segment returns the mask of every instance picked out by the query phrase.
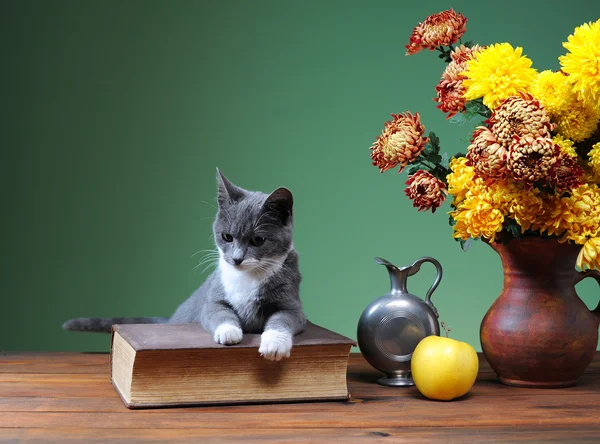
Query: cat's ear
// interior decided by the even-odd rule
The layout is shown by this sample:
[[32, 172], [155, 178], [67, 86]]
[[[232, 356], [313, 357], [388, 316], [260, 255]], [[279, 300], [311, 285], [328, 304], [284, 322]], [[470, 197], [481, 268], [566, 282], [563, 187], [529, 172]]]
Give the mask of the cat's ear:
[[292, 194], [288, 189], [281, 187], [272, 192], [266, 200], [263, 206], [263, 211], [268, 212], [275, 212], [286, 226], [293, 216], [293, 198]]
[[241, 200], [245, 197], [246, 193], [242, 188], [238, 187], [230, 182], [222, 173], [218, 168], [217, 171], [217, 176], [218, 190], [217, 197], [218, 203], [220, 207], [224, 207]]

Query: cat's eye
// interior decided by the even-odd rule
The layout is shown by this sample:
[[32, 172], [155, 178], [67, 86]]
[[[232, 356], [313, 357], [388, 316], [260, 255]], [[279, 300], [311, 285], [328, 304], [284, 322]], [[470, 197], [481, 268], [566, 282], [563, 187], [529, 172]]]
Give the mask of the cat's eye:
[[228, 243], [233, 241], [233, 236], [231, 234], [227, 233], [222, 233], [222, 238], [225, 242], [229, 242]]
[[266, 240], [264, 237], [256, 236], [251, 239], [251, 245], [258, 247], [264, 244], [265, 240]]

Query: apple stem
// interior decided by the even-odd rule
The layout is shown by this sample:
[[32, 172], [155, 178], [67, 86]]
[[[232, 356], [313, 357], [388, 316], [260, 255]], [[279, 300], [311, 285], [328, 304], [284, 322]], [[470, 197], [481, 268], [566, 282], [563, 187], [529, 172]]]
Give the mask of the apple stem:
[[453, 330], [451, 328], [447, 326], [443, 320], [441, 323], [442, 328], [446, 331], [445, 332], [447, 339], [449, 336], [449, 332]]

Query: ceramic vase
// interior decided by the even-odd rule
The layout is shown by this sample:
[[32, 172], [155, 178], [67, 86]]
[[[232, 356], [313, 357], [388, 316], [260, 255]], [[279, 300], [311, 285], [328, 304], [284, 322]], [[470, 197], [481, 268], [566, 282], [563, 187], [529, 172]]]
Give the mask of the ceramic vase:
[[577, 294], [574, 286], [584, 278], [591, 277], [600, 283], [600, 274], [597, 270], [576, 271], [575, 264], [581, 246], [559, 242], [554, 239], [531, 236], [502, 243], [495, 242], [489, 244], [500, 256], [504, 272], [504, 285], [500, 295], [489, 309], [481, 324], [480, 332], [481, 346], [486, 358], [502, 383], [515, 386], [545, 388], [573, 386], [593, 359], [598, 342], [598, 330], [600, 319], [600, 305], [591, 312]]

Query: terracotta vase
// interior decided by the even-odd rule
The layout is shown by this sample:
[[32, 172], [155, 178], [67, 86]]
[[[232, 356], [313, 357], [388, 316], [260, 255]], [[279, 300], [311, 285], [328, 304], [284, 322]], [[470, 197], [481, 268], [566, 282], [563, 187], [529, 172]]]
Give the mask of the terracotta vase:
[[577, 272], [575, 268], [576, 259], [581, 246], [559, 242], [553, 239], [537, 237], [525, 237], [519, 240], [514, 239], [506, 243], [491, 243], [492, 248], [500, 255], [504, 271], [504, 286], [501, 294], [489, 309], [481, 324], [480, 336], [483, 353], [503, 384], [516, 386], [546, 388], [573, 386], [593, 359], [598, 342], [598, 329], [600, 321], [600, 305], [591, 312], [576, 294], [575, 284], [587, 277], [593, 277], [600, 285], [600, 272], [594, 271]]

